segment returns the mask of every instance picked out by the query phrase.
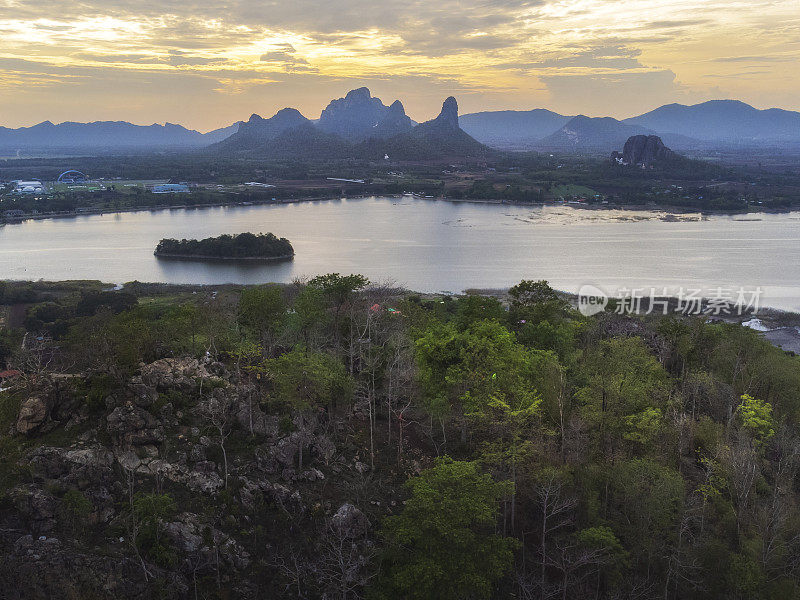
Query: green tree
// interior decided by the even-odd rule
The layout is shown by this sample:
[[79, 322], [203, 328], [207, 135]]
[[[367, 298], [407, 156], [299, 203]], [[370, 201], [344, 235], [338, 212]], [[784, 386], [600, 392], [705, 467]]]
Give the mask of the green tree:
[[382, 573], [375, 587], [378, 596], [386, 598], [460, 600], [490, 598], [494, 584], [511, 566], [517, 540], [496, 534], [499, 500], [510, 493], [511, 483], [495, 483], [489, 475], [481, 473], [476, 463], [457, 461], [444, 457], [437, 460], [435, 466], [410, 479], [406, 484], [411, 494], [400, 515], [387, 518], [381, 531], [387, 543], [382, 562]]
[[611, 528], [606, 526], [596, 526], [581, 530], [575, 536], [578, 546], [586, 551], [596, 553], [599, 562], [603, 567], [597, 574], [608, 584], [614, 586], [621, 582], [625, 572], [629, 567], [629, 555]]
[[62, 505], [65, 518], [71, 528], [78, 530], [85, 522], [92, 510], [92, 503], [83, 493], [76, 489], [71, 489], [66, 492], [62, 498]]
[[775, 435], [775, 423], [772, 414], [772, 407], [770, 403], [755, 398], [747, 394], [741, 396], [742, 402], [738, 409], [738, 413], [742, 428], [749, 432], [756, 444], [760, 446]]
[[460, 327], [466, 328], [478, 321], [487, 320], [504, 321], [507, 315], [502, 305], [496, 298], [478, 295], [467, 295], [457, 301], [456, 316], [456, 320]]
[[176, 565], [177, 555], [164, 535], [164, 527], [166, 520], [172, 517], [176, 512], [177, 506], [172, 497], [166, 494], [153, 494], [137, 494], [132, 501], [131, 528], [129, 535], [137, 551], [143, 556], [163, 567], [170, 567]]
[[349, 402], [353, 388], [352, 381], [341, 361], [328, 354], [313, 352], [309, 353], [297, 349], [264, 362], [263, 371], [271, 382], [275, 395], [275, 399], [297, 410], [305, 410], [309, 408], [327, 406], [332, 412], [337, 405]]
[[305, 286], [299, 293], [294, 301], [290, 322], [291, 327], [299, 334], [306, 349], [313, 349], [315, 337], [327, 320], [324, 304], [322, 290], [315, 287]]
[[286, 305], [281, 287], [277, 285], [263, 286], [243, 289], [240, 296], [238, 311], [238, 322], [243, 327], [259, 341], [266, 342], [266, 347], [271, 348], [272, 341], [284, 320], [286, 315]]
[[684, 481], [677, 471], [647, 459], [635, 459], [615, 464], [609, 471], [605, 517], [611, 526], [644, 569], [651, 571], [658, 568], [665, 568], [665, 558], [677, 542], [678, 524], [682, 514], [685, 491]]
[[[347, 344], [351, 349], [350, 354], [352, 358], [353, 341], [357, 336], [353, 326], [352, 310], [357, 293], [367, 287], [370, 282], [365, 276], [354, 274], [343, 276], [337, 273], [330, 273], [315, 277], [309, 281], [308, 287], [320, 290], [325, 301], [332, 314], [332, 323], [334, 343], [334, 348], [338, 351], [342, 345], [342, 337], [346, 338]], [[354, 368], [350, 362], [351, 374]]]
[[605, 340], [586, 357], [581, 377], [585, 384], [575, 393], [585, 417], [594, 424], [601, 451], [611, 451], [622, 439], [645, 444], [654, 437], [660, 425], [660, 416], [668, 399], [671, 385], [668, 375], [639, 337]]
[[541, 354], [527, 349], [516, 342], [513, 333], [495, 321], [479, 321], [462, 331], [452, 323], [435, 323], [426, 329], [416, 340], [416, 355], [427, 408], [431, 414], [442, 418], [452, 411], [462, 420], [462, 442], [466, 441], [466, 416], [481, 416], [491, 404], [501, 402], [516, 410], [538, 405], [541, 399], [537, 387]]
[[522, 325], [538, 323], [542, 321], [547, 321], [554, 324], [566, 316], [569, 311], [569, 305], [544, 280], [536, 281], [524, 280], [509, 290], [510, 302], [509, 318], [512, 326], [516, 329]]

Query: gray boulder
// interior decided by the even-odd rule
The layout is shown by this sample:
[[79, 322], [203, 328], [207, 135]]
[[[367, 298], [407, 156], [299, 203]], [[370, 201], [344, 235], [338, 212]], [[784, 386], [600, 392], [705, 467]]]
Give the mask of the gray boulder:
[[369, 529], [369, 521], [362, 511], [350, 503], [344, 503], [337, 511], [331, 520], [332, 525], [343, 537], [356, 538], [365, 535]]

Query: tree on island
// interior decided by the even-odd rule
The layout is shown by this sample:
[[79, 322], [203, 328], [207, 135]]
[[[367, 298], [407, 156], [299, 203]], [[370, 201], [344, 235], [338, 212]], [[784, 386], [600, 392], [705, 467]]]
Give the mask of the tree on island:
[[248, 233], [233, 235], [226, 234], [201, 240], [173, 239], [162, 239], [157, 246], [155, 252], [155, 256], [178, 257], [218, 258], [230, 259], [275, 258], [291, 257], [295, 254], [290, 242], [285, 238], [279, 238], [272, 233], [260, 234]]

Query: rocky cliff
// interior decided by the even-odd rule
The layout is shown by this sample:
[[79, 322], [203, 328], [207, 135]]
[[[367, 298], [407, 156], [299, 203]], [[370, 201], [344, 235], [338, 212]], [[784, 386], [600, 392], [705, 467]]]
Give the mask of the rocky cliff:
[[[317, 573], [334, 557], [329, 552], [346, 541], [355, 584], [370, 552], [367, 535], [379, 521], [332, 489], [363, 479], [370, 469], [361, 459], [360, 448], [339, 431], [349, 418], [362, 419], [357, 405], [338, 422], [309, 411], [280, 416], [265, 411], [256, 384], [229, 372], [221, 363], [190, 358], [167, 358], [142, 366], [136, 375], [88, 403], [84, 397], [87, 384], [83, 377], [42, 378], [21, 385], [11, 394], [20, 398], [14, 423], [1, 437], [4, 465], [0, 470], [0, 598], [53, 599], [82, 598], [195, 598], [217, 588], [239, 598], [269, 597], [270, 584], [261, 574], [294, 559], [294, 568]], [[314, 522], [322, 528], [321, 544], [301, 556], [283, 542], [303, 538], [301, 531]], [[259, 547], [259, 564], [254, 563], [253, 547]]]
[[413, 123], [406, 115], [402, 104], [399, 100], [394, 102], [390, 107], [385, 106], [379, 98], [372, 96], [369, 88], [363, 87], [351, 91], [343, 98], [332, 100], [322, 112], [318, 124], [319, 128], [328, 133], [335, 134], [349, 141], [358, 141], [372, 137], [387, 137], [407, 131], [413, 127]]
[[624, 165], [633, 165], [643, 167], [649, 167], [656, 164], [670, 161], [678, 157], [676, 153], [666, 147], [660, 137], [653, 135], [636, 135], [630, 137], [626, 142], [621, 153], [615, 151], [612, 155], [612, 159], [618, 163]]

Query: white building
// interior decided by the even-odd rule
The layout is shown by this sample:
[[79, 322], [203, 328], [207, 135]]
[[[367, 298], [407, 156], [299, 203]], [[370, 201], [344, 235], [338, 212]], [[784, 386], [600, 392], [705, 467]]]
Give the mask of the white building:
[[32, 180], [28, 181], [24, 180], [16, 180], [11, 183], [15, 184], [14, 192], [18, 193], [33, 194], [44, 192], [44, 186], [39, 180]]

